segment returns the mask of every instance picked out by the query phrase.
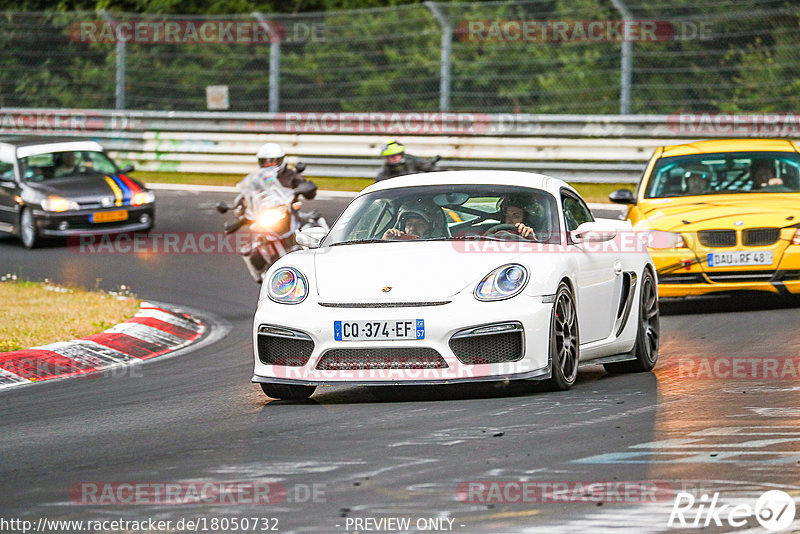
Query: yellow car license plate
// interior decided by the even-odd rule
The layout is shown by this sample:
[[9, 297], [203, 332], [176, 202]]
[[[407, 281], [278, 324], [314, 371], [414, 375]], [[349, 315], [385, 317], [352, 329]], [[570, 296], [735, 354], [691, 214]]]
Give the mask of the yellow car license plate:
[[112, 222], [123, 221], [128, 219], [128, 214], [127, 210], [115, 210], [117, 211], [99, 212], [93, 213], [90, 220], [94, 223], [103, 223]]

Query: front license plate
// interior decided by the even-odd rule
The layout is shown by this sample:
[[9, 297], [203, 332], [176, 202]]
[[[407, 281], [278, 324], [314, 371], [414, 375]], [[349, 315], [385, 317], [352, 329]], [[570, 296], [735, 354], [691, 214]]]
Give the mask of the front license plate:
[[95, 223], [99, 223], [114, 222], [123, 221], [128, 219], [128, 214], [127, 210], [115, 210], [117, 211], [100, 212], [96, 212], [91, 215], [91, 222]]
[[421, 340], [425, 338], [425, 327], [423, 319], [410, 320], [370, 321], [334, 321], [334, 340], [339, 341], [391, 340]]
[[709, 267], [721, 267], [751, 265], [772, 265], [773, 261], [773, 255], [772, 251], [734, 251], [732, 252], [722, 252], [708, 253], [707, 258]]

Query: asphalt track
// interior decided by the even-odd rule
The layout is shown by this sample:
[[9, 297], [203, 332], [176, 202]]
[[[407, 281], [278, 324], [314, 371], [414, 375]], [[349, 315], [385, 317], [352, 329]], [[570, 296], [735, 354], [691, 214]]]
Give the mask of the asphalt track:
[[[655, 373], [610, 377], [599, 366], [585, 367], [571, 392], [550, 393], [528, 385], [479, 384], [431, 388], [395, 388], [394, 399], [379, 398], [371, 387], [322, 387], [308, 402], [269, 401], [249, 380], [252, 372], [250, 329], [258, 291], [238, 257], [227, 254], [83, 254], [57, 245], [29, 252], [10, 239], [0, 241], [0, 273], [16, 272], [28, 278], [112, 289], [124, 283], [142, 297], [198, 310], [230, 330], [223, 338], [171, 359], [152, 361], [117, 375], [59, 381], [0, 392], [0, 519], [87, 519], [277, 518], [277, 532], [367, 532], [370, 526], [353, 519], [409, 518], [412, 532], [421, 518], [450, 518], [452, 532], [677, 532], [685, 529], [667, 527], [676, 491], [686, 490], [697, 497], [718, 492], [720, 502], [750, 502], [768, 488], [795, 492], [800, 486], [800, 385], [797, 377], [785, 372], [778, 378], [723, 378], [725, 367], [693, 377], [683, 371], [701, 369], [703, 362], [764, 362], [800, 357], [800, 301], [772, 298], [715, 298], [662, 304], [662, 348]], [[76, 504], [69, 494], [71, 486], [91, 481], [143, 483], [234, 482], [277, 482], [288, 490], [286, 499], [268, 504]], [[472, 502], [457, 492], [468, 481], [609, 482], [657, 481], [667, 491], [652, 503], [612, 495], [598, 501], [571, 496], [570, 502]], [[217, 232], [223, 222], [212, 206], [226, 194], [158, 191], [157, 232]], [[340, 199], [314, 202], [331, 220], [347, 201]], [[745, 528], [713, 528], [708, 531], [763, 531], [751, 516]], [[220, 527], [206, 532], [232, 532]]]

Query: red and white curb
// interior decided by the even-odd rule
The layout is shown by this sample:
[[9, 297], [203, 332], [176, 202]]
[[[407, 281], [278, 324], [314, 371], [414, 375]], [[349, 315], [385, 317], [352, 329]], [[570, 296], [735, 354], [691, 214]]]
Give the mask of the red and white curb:
[[191, 315], [162, 306], [143, 302], [138, 313], [134, 317], [103, 332], [71, 341], [59, 342], [24, 350], [0, 353], [0, 389], [60, 378], [85, 375], [124, 365], [131, 365], [179, 350], [197, 341], [206, 332], [206, 325]]

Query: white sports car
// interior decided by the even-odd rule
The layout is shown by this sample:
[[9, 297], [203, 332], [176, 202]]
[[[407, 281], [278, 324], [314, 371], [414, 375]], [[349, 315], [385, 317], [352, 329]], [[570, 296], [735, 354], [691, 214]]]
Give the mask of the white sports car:
[[270, 398], [305, 399], [321, 384], [432, 384], [494, 380], [546, 380], [553, 389], [567, 390], [575, 382], [579, 363], [602, 363], [609, 372], [650, 371], [658, 360], [659, 320], [655, 269], [647, 250], [626, 221], [595, 219], [578, 193], [563, 181], [532, 173], [492, 171], [460, 171], [410, 175], [383, 181], [365, 189], [350, 203], [326, 236], [313, 228], [300, 233], [297, 242], [308, 249], [285, 255], [266, 272], [254, 321], [255, 370], [253, 379]]

